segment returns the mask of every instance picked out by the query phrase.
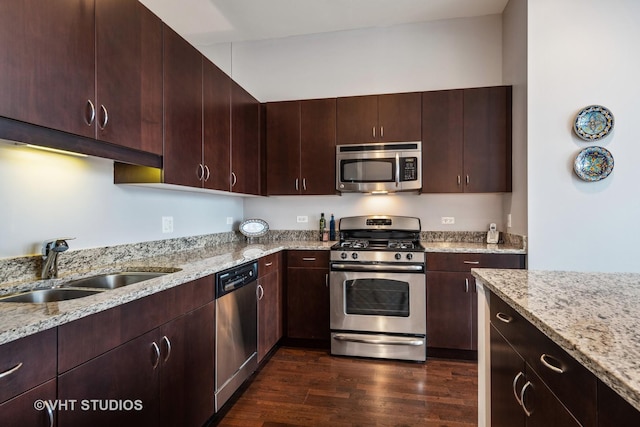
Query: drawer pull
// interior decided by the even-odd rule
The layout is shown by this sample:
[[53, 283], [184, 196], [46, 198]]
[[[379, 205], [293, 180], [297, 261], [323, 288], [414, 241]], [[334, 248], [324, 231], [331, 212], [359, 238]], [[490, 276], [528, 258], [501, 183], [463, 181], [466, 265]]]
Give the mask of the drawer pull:
[[316, 261], [316, 258], [314, 257], [305, 257], [301, 259], [304, 261]]
[[469, 282], [468, 278], [465, 278], [465, 293], [468, 293], [469, 291]]
[[510, 324], [513, 320], [513, 318], [505, 313], [499, 312], [497, 313], [496, 314], [496, 318], [501, 321], [508, 324], [509, 322]]
[[23, 363], [21, 362], [12, 368], [4, 372], [0, 373], [0, 378], [2, 378], [10, 375], [18, 370], [22, 367]]
[[156, 342], [152, 342], [152, 346], [154, 353], [155, 357], [155, 361], [153, 362], [152, 367], [154, 370], [158, 367], [160, 360], [160, 350]]
[[540, 357], [540, 360], [543, 365], [554, 372], [561, 374], [565, 372], [564, 371], [561, 367], [556, 366], [552, 363], [549, 362], [551, 361], [555, 361], [557, 365], [561, 365], [561, 363], [556, 359], [546, 354], [542, 354]]
[[273, 262], [267, 262], [269, 263], [265, 263], [265, 267], [269, 267], [273, 265]]
[[518, 381], [521, 379], [519, 378], [524, 378], [524, 374], [523, 372], [519, 372], [514, 378], [512, 386], [513, 391], [515, 398], [519, 405], [522, 405], [522, 402], [518, 393], [516, 390]]
[[480, 263], [479, 261], [465, 261], [467, 260], [463, 261], [464, 264], [477, 265], [481, 264]]
[[530, 410], [526, 407], [525, 398], [526, 391], [529, 387], [533, 387], [532, 383], [529, 381], [527, 381], [521, 391], [520, 395], [520, 399], [521, 405], [527, 417], [529, 417], [533, 414], [533, 410], [529, 411]]

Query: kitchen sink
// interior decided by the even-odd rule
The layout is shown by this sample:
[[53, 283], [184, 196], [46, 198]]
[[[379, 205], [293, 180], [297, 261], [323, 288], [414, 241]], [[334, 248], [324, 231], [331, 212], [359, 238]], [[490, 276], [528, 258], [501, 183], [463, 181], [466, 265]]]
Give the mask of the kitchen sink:
[[67, 289], [56, 288], [54, 289], [46, 289], [29, 291], [0, 298], [0, 302], [34, 303], [45, 303], [69, 300], [84, 297], [98, 293], [103, 292], [99, 290]]
[[114, 289], [165, 275], [169, 273], [155, 272], [116, 272], [118, 273], [104, 274], [71, 281], [62, 286], [62, 288], [86, 288], [109, 289]]

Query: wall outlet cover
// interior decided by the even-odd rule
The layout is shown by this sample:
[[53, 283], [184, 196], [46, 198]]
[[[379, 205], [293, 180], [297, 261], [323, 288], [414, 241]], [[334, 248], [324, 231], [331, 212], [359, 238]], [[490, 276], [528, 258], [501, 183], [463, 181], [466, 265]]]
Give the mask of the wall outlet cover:
[[174, 231], [173, 228], [173, 217], [171, 216], [163, 216], [162, 219], [162, 232], [165, 233], [171, 233]]
[[297, 223], [308, 223], [308, 216], [297, 216]]
[[456, 224], [455, 223], [455, 217], [441, 217], [441, 224], [448, 225]]

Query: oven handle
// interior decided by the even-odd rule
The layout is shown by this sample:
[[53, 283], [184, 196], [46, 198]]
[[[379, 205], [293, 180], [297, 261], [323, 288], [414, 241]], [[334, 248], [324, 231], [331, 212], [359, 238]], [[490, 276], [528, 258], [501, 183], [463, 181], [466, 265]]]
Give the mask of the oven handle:
[[367, 271], [371, 272], [380, 271], [409, 272], [424, 272], [424, 265], [388, 264], [354, 264], [334, 263], [330, 265], [332, 270], [362, 271]]
[[405, 337], [396, 337], [374, 338], [366, 338], [356, 334], [334, 334], [333, 339], [340, 341], [354, 342], [361, 343], [384, 345], [396, 345], [419, 346], [424, 345], [424, 339], [412, 337], [411, 338]]

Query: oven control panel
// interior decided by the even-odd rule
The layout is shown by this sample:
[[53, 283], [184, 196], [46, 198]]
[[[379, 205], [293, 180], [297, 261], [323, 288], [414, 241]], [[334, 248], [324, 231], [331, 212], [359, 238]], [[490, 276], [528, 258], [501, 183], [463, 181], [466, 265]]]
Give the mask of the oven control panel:
[[330, 257], [331, 261], [372, 262], [388, 262], [403, 263], [407, 262], [416, 263], [424, 263], [426, 259], [425, 252], [413, 252], [373, 251], [361, 251], [339, 250], [332, 250]]

